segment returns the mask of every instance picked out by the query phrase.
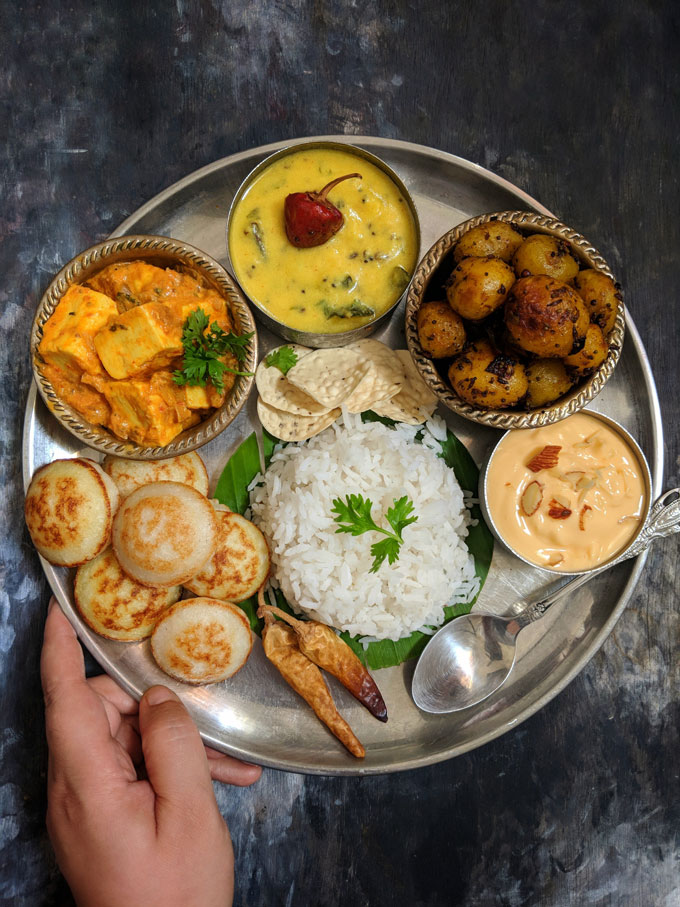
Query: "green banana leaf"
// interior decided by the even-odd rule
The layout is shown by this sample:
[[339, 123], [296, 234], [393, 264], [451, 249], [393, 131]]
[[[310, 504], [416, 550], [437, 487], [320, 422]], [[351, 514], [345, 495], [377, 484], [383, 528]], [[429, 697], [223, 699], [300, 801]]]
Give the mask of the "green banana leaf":
[[[248, 486], [260, 471], [260, 456], [256, 434], [254, 432], [240, 445], [226, 464], [216, 487], [215, 497], [232, 510], [243, 514], [249, 505]], [[415, 632], [397, 641], [385, 640], [369, 643], [365, 649], [359, 637], [352, 637], [345, 633], [341, 634], [343, 638], [369, 668], [375, 669], [395, 666], [420, 654], [431, 636], [420, 632]], [[447, 439], [441, 443], [441, 455], [447, 465], [454, 470], [458, 482], [462, 488], [476, 494], [479, 473], [476, 465], [465, 447], [451, 432], [447, 430]], [[480, 580], [480, 591], [488, 574], [493, 552], [493, 538], [484, 521], [479, 507], [475, 504], [471, 509], [471, 516], [478, 524], [469, 528], [466, 544], [475, 561], [475, 571]], [[257, 605], [255, 596], [238, 604], [247, 615], [254, 632], [261, 633], [262, 623], [256, 616]], [[275, 447], [279, 441], [263, 429], [263, 451], [265, 466], [269, 465]], [[471, 610], [474, 601], [451, 605], [445, 609], [446, 621]], [[378, 421], [388, 425], [395, 424], [390, 420], [368, 411], [362, 415], [363, 421]], [[294, 613], [278, 589], [276, 593], [277, 604], [290, 613]]]

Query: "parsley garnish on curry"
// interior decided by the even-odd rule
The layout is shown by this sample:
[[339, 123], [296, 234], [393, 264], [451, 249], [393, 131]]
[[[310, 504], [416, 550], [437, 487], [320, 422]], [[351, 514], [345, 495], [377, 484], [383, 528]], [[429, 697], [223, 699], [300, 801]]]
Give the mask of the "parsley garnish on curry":
[[140, 445], [165, 446], [184, 430], [196, 424], [223, 403], [235, 380], [251, 335], [234, 335], [232, 318], [226, 301], [217, 291], [185, 273], [139, 261], [111, 264], [83, 284], [70, 287], [44, 326], [38, 354], [42, 361], [42, 371], [60, 398], [90, 423], [105, 427], [121, 439], [129, 439]]

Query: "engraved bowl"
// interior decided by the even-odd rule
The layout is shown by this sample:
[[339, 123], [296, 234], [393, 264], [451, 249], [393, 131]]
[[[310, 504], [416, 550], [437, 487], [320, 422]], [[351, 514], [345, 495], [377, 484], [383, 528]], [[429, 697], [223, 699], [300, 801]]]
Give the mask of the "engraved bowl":
[[[619, 301], [615, 324], [608, 336], [609, 354], [603, 363], [589, 376], [579, 381], [571, 390], [549, 406], [528, 411], [517, 409], [483, 409], [470, 405], [457, 396], [432, 359], [425, 354], [420, 344], [417, 328], [417, 315], [421, 304], [427, 300], [430, 284], [443, 280], [454, 268], [452, 249], [466, 232], [476, 226], [493, 221], [503, 221], [514, 225], [527, 235], [538, 233], [548, 234], [566, 242], [582, 268], [594, 268], [615, 279], [606, 261], [587, 239], [556, 219], [528, 211], [506, 211], [474, 217], [456, 226], [441, 237], [424, 256], [414, 274], [407, 296], [405, 319], [405, 329], [407, 344], [417, 368], [424, 380], [441, 403], [457, 414], [478, 423], [505, 430], [519, 428], [533, 428], [559, 421], [587, 406], [598, 394], [612, 375], [621, 354], [625, 330], [625, 311], [623, 301]], [[451, 360], [440, 360], [448, 365]]]
[[144, 446], [119, 438], [104, 428], [90, 423], [59, 397], [43, 371], [38, 347], [43, 335], [43, 327], [70, 286], [83, 283], [106, 266], [118, 262], [142, 260], [158, 266], [188, 271], [219, 292], [226, 300], [233, 318], [236, 333], [254, 332], [241, 367], [244, 372], [254, 372], [257, 362], [257, 334], [252, 314], [240, 290], [228, 273], [211, 257], [189, 244], [163, 236], [132, 235], [106, 241], [90, 247], [71, 260], [51, 281], [39, 303], [31, 331], [30, 346], [33, 374], [39, 392], [48, 408], [63, 427], [86, 445], [103, 453], [128, 458], [151, 460], [173, 457], [197, 449], [219, 435], [235, 418], [244, 405], [253, 386], [253, 377], [238, 376], [222, 405], [203, 421], [179, 434], [169, 443], [161, 447]]

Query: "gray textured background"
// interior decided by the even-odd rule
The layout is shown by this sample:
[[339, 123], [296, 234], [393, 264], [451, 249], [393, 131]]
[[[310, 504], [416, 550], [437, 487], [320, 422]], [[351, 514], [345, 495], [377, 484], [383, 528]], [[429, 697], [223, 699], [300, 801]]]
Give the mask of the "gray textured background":
[[[48, 590], [21, 519], [20, 432], [30, 373], [27, 339], [35, 306], [54, 272], [81, 249], [104, 237], [138, 206], [179, 177], [222, 156], [277, 139], [336, 133], [379, 135], [432, 145], [480, 163], [525, 189], [598, 246], [620, 278], [656, 375], [666, 428], [666, 486], [680, 484], [678, 452], [680, 329], [676, 282], [679, 244], [680, 18], [673, 2], [622, 0], [446, 3], [435, 0], [343, 2], [177, 0], [173, 2], [73, 2], [0, 4], [0, 359], [4, 384], [0, 423], [3, 535], [0, 604], [0, 762], [0, 896], [3, 904], [24, 905], [69, 903], [44, 832], [46, 758], [38, 677], [39, 648]], [[360, 779], [311, 778], [268, 771], [254, 789], [216, 791], [235, 840], [238, 905], [602, 905], [679, 905], [678, 831], [678, 539], [656, 545], [631, 604], [603, 648], [565, 692], [517, 730], [475, 752], [434, 767], [398, 775]]]

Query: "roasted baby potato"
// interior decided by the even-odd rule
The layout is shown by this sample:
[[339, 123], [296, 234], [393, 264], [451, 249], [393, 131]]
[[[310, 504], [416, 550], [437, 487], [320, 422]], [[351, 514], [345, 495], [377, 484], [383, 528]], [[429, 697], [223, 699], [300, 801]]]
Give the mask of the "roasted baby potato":
[[510, 266], [498, 258], [473, 258], [470, 264], [465, 266], [465, 271], [462, 276], [455, 277], [456, 271], [452, 275], [453, 281], [446, 288], [448, 302], [453, 310], [462, 317], [472, 321], [482, 320], [503, 304], [515, 280], [515, 276]]
[[609, 347], [599, 326], [592, 322], [588, 328], [583, 349], [563, 359], [565, 365], [569, 368], [573, 375], [580, 377], [586, 375], [598, 367], [607, 358]]
[[509, 263], [516, 250], [524, 240], [522, 233], [512, 225], [501, 221], [491, 221], [472, 228], [458, 242], [454, 250], [454, 258], [457, 262], [466, 257], [486, 257], [493, 256]]
[[458, 314], [453, 311], [447, 302], [438, 301], [424, 303], [419, 309], [417, 319], [417, 326], [420, 343], [425, 353], [435, 359], [453, 356], [462, 350], [466, 339], [465, 329], [462, 321]]
[[533, 234], [525, 239], [515, 252], [512, 261], [517, 277], [526, 277], [532, 275], [546, 275], [561, 281], [570, 283], [575, 277], [579, 269], [578, 261], [570, 254], [569, 247], [566, 243], [551, 236], [543, 234]]
[[577, 291], [584, 301], [591, 320], [599, 326], [605, 336], [613, 329], [619, 304], [622, 299], [622, 295], [619, 286], [605, 274], [595, 269], [585, 269], [577, 274], [574, 280], [574, 286]]
[[537, 359], [526, 366], [526, 376], [528, 383], [528, 388], [525, 405], [529, 410], [549, 405], [568, 391], [572, 387], [572, 382], [561, 359]]
[[567, 284], [546, 276], [532, 276], [518, 279], [509, 293], [504, 310], [505, 324], [512, 341], [523, 350], [544, 358], [562, 358], [582, 348], [589, 323], [588, 313], [581, 297]]
[[525, 396], [527, 389], [527, 381], [524, 366], [511, 358], [501, 355], [484, 339], [469, 344], [453, 361], [448, 372], [448, 377], [453, 389], [462, 400], [474, 406], [490, 409], [504, 409], [516, 405]]

